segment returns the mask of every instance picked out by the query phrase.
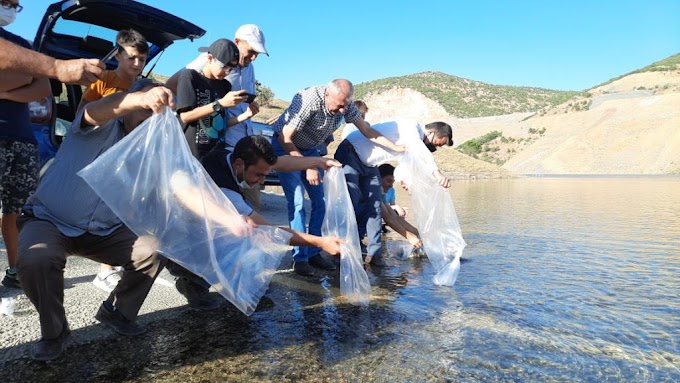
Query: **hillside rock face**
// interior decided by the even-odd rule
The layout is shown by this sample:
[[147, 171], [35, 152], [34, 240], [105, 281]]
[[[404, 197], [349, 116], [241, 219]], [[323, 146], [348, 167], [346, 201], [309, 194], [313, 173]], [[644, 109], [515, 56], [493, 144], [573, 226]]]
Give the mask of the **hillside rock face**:
[[520, 152], [504, 164], [504, 168], [523, 174], [680, 174], [680, 92], [671, 94], [649, 95], [634, 98], [624, 97], [605, 101], [588, 111], [533, 118], [525, 122], [526, 126], [538, 129], [542, 127], [546, 128], [545, 136]]
[[524, 174], [680, 174], [680, 70], [670, 71], [638, 73], [630, 75], [591, 90], [594, 96], [589, 110], [546, 115], [542, 117], [534, 117], [515, 126], [524, 129], [545, 127], [546, 131], [544, 136], [506, 162], [503, 168]]
[[369, 111], [366, 117], [367, 121], [377, 123], [383, 121], [389, 121], [402, 118], [418, 121], [424, 124], [435, 121], [443, 121], [447, 122], [454, 121], [455, 117], [448, 114], [440, 104], [426, 97], [421, 93], [411, 89], [405, 88], [394, 88], [376, 95], [370, 95], [364, 100], [368, 106]]

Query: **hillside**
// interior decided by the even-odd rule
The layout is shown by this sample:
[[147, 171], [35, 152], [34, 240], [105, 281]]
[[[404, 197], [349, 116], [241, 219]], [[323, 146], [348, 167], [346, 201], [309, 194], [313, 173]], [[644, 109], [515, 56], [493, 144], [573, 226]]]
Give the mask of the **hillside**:
[[[367, 120], [373, 122], [384, 121], [402, 117], [414, 119], [424, 123], [439, 120], [453, 125], [456, 148], [470, 140], [478, 141], [479, 149], [476, 160], [448, 147], [436, 152], [437, 163], [451, 176], [470, 178], [481, 177], [505, 177], [517, 174], [680, 174], [680, 53], [606, 82], [584, 92], [571, 92], [543, 93], [543, 104], [532, 98], [530, 102], [518, 96], [518, 90], [535, 90], [536, 88], [497, 87], [434, 72], [429, 72], [357, 85], [355, 99], [363, 99], [369, 106]], [[448, 99], [468, 99], [471, 110], [451, 112], [453, 104], [444, 105], [437, 96], [457, 87], [469, 88], [460, 95], [451, 90]], [[487, 102], [491, 105], [510, 105], [518, 109], [505, 109], [501, 115], [480, 116], [476, 115]], [[282, 112], [288, 103], [278, 100], [273, 108], [265, 109], [255, 119], [262, 120]], [[472, 96], [470, 92], [477, 83], [486, 86], [478, 89]], [[493, 138], [483, 143], [479, 140], [490, 132], [497, 132], [486, 137]], [[434, 80], [443, 80], [440, 85]]]
[[478, 156], [497, 163], [504, 163], [503, 168], [522, 174], [680, 174], [680, 108], [680, 54], [666, 59], [606, 82], [560, 105], [542, 110], [535, 114], [513, 121], [507, 118], [504, 124], [490, 124], [482, 119], [459, 120], [459, 127], [478, 133], [501, 132], [502, 136], [488, 142]]
[[425, 72], [405, 76], [386, 78], [365, 83], [355, 84], [355, 99], [362, 99], [377, 95], [383, 94], [392, 90], [410, 89], [419, 93], [441, 106], [447, 114], [460, 118], [478, 117], [500, 115], [521, 112], [532, 112], [555, 105], [559, 104], [579, 93], [571, 91], [558, 91], [539, 88], [493, 85], [466, 79], [438, 72]]

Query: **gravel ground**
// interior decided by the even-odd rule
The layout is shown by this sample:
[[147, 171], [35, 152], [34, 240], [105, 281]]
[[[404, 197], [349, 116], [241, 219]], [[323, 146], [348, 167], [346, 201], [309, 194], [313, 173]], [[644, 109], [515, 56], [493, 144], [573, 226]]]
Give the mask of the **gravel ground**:
[[[65, 271], [65, 308], [70, 327], [74, 331], [68, 341], [68, 348], [76, 347], [93, 341], [111, 338], [116, 336], [111, 330], [98, 322], [94, 316], [102, 301], [107, 298], [109, 294], [97, 288], [91, 283], [98, 270], [98, 264], [85, 258], [74, 256], [68, 259]], [[40, 337], [38, 314], [31, 303], [21, 290], [6, 288], [0, 284], [0, 298], [15, 299], [15, 309], [12, 316], [0, 315], [0, 366], [17, 359], [25, 358], [32, 343]], [[140, 312], [139, 322], [146, 325], [184, 315], [188, 309], [185, 298], [179, 294], [174, 286], [174, 278], [167, 271], [163, 270], [150, 292]], [[262, 212], [272, 224], [286, 225], [285, 200], [282, 196], [270, 193], [262, 193]], [[4, 270], [7, 266], [7, 259], [3, 241], [0, 257], [0, 266], [4, 278]], [[291, 267], [290, 258], [284, 258], [281, 268], [285, 270]]]

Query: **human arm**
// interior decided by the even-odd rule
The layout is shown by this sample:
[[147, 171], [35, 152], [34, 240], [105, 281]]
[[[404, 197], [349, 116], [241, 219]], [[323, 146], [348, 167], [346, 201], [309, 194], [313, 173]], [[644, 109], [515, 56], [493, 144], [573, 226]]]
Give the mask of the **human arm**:
[[[215, 113], [213, 102], [205, 105], [193, 107], [183, 107], [188, 104], [183, 100], [179, 99], [178, 102], [181, 105], [178, 114], [182, 123], [187, 124], [198, 120]], [[232, 107], [245, 100], [245, 96], [241, 96], [246, 91], [237, 91], [233, 92], [229, 92], [223, 97], [216, 101], [224, 108]], [[178, 87], [179, 91], [184, 85], [185, 78], [181, 76]]]
[[259, 112], [259, 105], [254, 102], [249, 104], [245, 111], [239, 115], [234, 117], [230, 117], [227, 122], [227, 127], [233, 126], [243, 122], [251, 118]]
[[390, 206], [382, 202], [381, 207], [381, 211], [382, 217], [385, 223], [405, 238], [415, 247], [422, 247], [422, 242], [419, 238], [418, 230], [404, 219], [396, 214], [390, 207]]
[[150, 109], [155, 113], [160, 112], [164, 106], [174, 107], [173, 95], [169, 88], [158, 86], [145, 91], [131, 93], [127, 92], [114, 94], [86, 105], [81, 126], [98, 126], [103, 124], [112, 119], [123, 116], [135, 111], [145, 109]]
[[438, 170], [435, 170], [433, 174], [435, 178], [435, 179], [439, 185], [445, 188], [449, 188], [450, 186], [450, 179], [445, 176], [437, 169]]
[[94, 81], [101, 75], [105, 65], [99, 59], [86, 59], [58, 60], [51, 57], [20, 46], [4, 39], [0, 39], [0, 71], [12, 71], [35, 77], [45, 77], [57, 79], [64, 83], [70, 83], [86, 85]]
[[405, 209], [404, 208], [400, 206], [395, 204], [391, 204], [390, 207], [398, 216], [403, 218], [406, 217], [407, 213]]
[[51, 94], [51, 87], [47, 78], [33, 78], [33, 80], [30, 84], [4, 92], [0, 92], [0, 99], [5, 99], [21, 103], [26, 103], [43, 99]]
[[0, 92], [4, 92], [12, 90], [31, 84], [33, 80], [31, 76], [11, 71], [0, 71]]
[[286, 156], [279, 156], [277, 162], [271, 169], [281, 172], [285, 172], [296, 171], [313, 168], [313, 169], [322, 168], [326, 170], [331, 167], [340, 167], [342, 166], [338, 161], [323, 157], [297, 157], [288, 155]]
[[[279, 227], [279, 228], [292, 234], [289, 244], [292, 246], [302, 246], [319, 247], [324, 251], [332, 255], [338, 255], [340, 252], [340, 244], [344, 241], [337, 237], [329, 236], [323, 237], [300, 232], [298, 231], [283, 227]], [[257, 225], [269, 225], [269, 222], [261, 215], [254, 211], [249, 216]]]

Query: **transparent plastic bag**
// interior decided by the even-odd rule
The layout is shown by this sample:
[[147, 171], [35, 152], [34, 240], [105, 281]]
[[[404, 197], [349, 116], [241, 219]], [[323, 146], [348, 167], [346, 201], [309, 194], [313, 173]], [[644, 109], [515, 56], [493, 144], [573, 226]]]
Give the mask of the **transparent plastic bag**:
[[392, 240], [388, 240], [385, 244], [388, 252], [394, 258], [403, 260], [412, 258], [415, 256], [414, 251], [414, 247], [410, 243], [401, 241]]
[[153, 237], [156, 250], [204, 279], [246, 315], [251, 315], [267, 289], [273, 275], [289, 247], [290, 233], [271, 226], [250, 227], [191, 153], [178, 120], [168, 107], [163, 112], [153, 115], [83, 170], [78, 173], [122, 221], [137, 235]]
[[437, 272], [433, 279], [435, 284], [440, 285], [452, 286], [455, 282], [460, 269], [460, 257], [466, 244], [463, 238], [449, 190], [439, 186], [431, 171], [426, 170], [432, 168], [434, 160], [431, 154], [422, 142], [410, 142], [407, 146], [407, 151], [400, 157], [400, 164], [395, 171], [395, 176], [405, 181], [409, 189], [411, 205], [423, 245], [425, 253]]
[[347, 298], [350, 303], [357, 305], [367, 305], [371, 294], [371, 287], [362, 262], [360, 243], [355, 215], [349, 194], [344, 174], [341, 168], [332, 167], [325, 174], [323, 182], [326, 201], [326, 213], [322, 227], [322, 235], [327, 236], [336, 236], [346, 241], [341, 246], [340, 277], [340, 286], [341, 294]]

